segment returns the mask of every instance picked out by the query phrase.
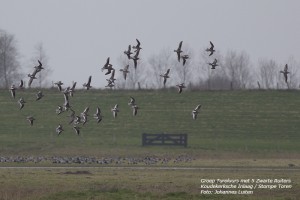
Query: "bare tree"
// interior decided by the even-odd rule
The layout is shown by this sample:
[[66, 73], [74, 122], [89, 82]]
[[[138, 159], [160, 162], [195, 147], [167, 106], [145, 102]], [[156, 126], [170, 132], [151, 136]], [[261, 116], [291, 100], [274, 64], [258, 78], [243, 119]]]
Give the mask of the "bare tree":
[[11, 83], [21, 78], [20, 69], [20, 65], [18, 59], [19, 54], [18, 53], [16, 46], [16, 42], [13, 35], [10, 34], [5, 31], [1, 30], [0, 31], [0, 82], [0, 86], [3, 87], [8, 88]]
[[243, 51], [239, 54], [234, 51], [229, 51], [226, 55], [224, 61], [224, 67], [227, 71], [227, 75], [231, 81], [232, 89], [237, 89], [244, 88], [248, 85], [252, 83], [252, 76], [250, 68], [251, 66], [249, 55], [245, 52]]
[[[219, 51], [215, 52], [212, 57], [209, 57], [206, 52], [205, 49], [202, 49], [200, 55], [199, 66], [199, 71], [197, 77], [198, 81], [198, 87], [204, 89], [229, 89], [230, 85], [229, 83], [228, 85], [228, 77], [226, 73], [225, 69], [223, 65], [223, 60], [222, 56]], [[214, 62], [212, 61], [217, 58], [217, 62], [218, 66], [214, 69], [211, 69], [211, 67], [208, 63]]]
[[278, 65], [274, 60], [259, 59], [258, 65], [259, 69], [258, 68], [259, 74], [259, 81], [262, 88], [269, 89], [274, 89], [278, 87], [278, 80], [280, 79], [279, 75], [280, 76]]
[[176, 79], [176, 76], [173, 82], [176, 84], [183, 83], [185, 83], [187, 87], [188, 86], [192, 84], [194, 77], [195, 77], [193, 73], [194, 69], [194, 55], [193, 51], [189, 46], [185, 45], [184, 45], [182, 49], [183, 50], [182, 55], [188, 55], [189, 57], [184, 65], [182, 59], [181, 60], [179, 63], [174, 55], [171, 61], [173, 68], [172, 68], [175, 75], [176, 73], [177, 77]]
[[[141, 87], [141, 83], [142, 85], [146, 84], [146, 78], [145, 80], [146, 72], [146, 68], [142, 58], [140, 58], [137, 68], [135, 69], [133, 65], [133, 62], [123, 55], [121, 55], [118, 59], [118, 63], [119, 67], [115, 69], [116, 71], [117, 78], [116, 83], [116, 87], [122, 89], [126, 89], [124, 88], [131, 89], [135, 89]], [[123, 73], [118, 70], [125, 68], [123, 67], [127, 65], [129, 65], [129, 72], [127, 75], [126, 81], [125, 78], [124, 80]]]
[[[173, 73], [173, 67], [172, 69], [171, 67], [173, 63], [172, 62], [172, 56], [176, 57], [176, 55], [171, 55], [174, 53], [169, 49], [165, 49], [167, 48], [163, 49], [157, 54], [153, 54], [148, 60], [149, 66], [151, 72], [151, 76], [148, 76], [149, 81], [151, 81], [155, 88], [162, 88], [163, 82], [161, 76], [160, 78], [160, 74], [164, 73], [168, 70], [167, 69], [171, 68], [171, 70], [170, 73]], [[168, 80], [168, 84], [169, 82], [171, 80]]]
[[48, 58], [46, 54], [46, 52], [44, 48], [43, 43], [38, 43], [34, 48], [34, 55], [31, 59], [30, 71], [33, 68], [31, 67], [37, 65], [37, 61], [39, 60], [43, 65], [43, 67], [44, 69], [39, 72], [38, 75], [38, 81], [37, 83], [39, 88], [50, 86], [51, 83], [50, 82], [48, 78], [49, 75], [51, 75], [52, 71], [51, 67], [50, 69], [48, 63]]

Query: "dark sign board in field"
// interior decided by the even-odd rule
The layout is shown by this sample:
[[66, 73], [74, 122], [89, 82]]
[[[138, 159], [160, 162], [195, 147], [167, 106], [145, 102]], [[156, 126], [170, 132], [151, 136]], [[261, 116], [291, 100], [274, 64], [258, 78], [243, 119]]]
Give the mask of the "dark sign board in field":
[[156, 145], [167, 145], [182, 146], [187, 147], [187, 134], [169, 134], [165, 133], [155, 134], [151, 134], [143, 133], [142, 136], [142, 144], [143, 146]]

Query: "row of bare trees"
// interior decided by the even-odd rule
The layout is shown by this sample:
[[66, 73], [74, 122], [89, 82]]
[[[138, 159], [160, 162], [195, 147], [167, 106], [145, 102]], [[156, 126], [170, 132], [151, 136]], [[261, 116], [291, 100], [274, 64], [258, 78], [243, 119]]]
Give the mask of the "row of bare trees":
[[[16, 44], [16, 40], [14, 36], [3, 30], [0, 30], [0, 88], [9, 88], [13, 84], [15, 84], [26, 77], [25, 73], [21, 67], [20, 62], [20, 55]], [[32, 69], [36, 64], [38, 59], [42, 62], [45, 69], [41, 71], [38, 76], [38, 81], [32, 86], [39, 87], [46, 87], [50, 84], [46, 77], [52, 72], [48, 65], [48, 58], [46, 54], [42, 43], [38, 43], [34, 48], [33, 56], [28, 63], [28, 68]]]
[[[177, 84], [183, 83], [192, 89], [213, 90], [244, 89], [295, 89], [299, 87], [299, 71], [300, 63], [296, 61], [293, 57], [290, 57], [287, 62], [278, 64], [277, 62], [271, 59], [260, 59], [255, 66], [251, 61], [249, 56], [246, 51], [239, 52], [231, 50], [224, 55], [217, 51], [214, 56], [218, 61], [219, 66], [215, 69], [212, 69], [207, 63], [212, 62], [213, 58], [209, 57], [205, 51], [201, 50], [199, 56], [195, 56], [194, 52], [189, 46], [184, 50], [191, 57], [184, 66], [177, 61], [177, 57], [171, 49], [163, 49], [159, 52], [151, 56], [146, 60], [142, 58], [136, 71], [134, 69], [129, 61], [125, 59], [125, 56], [121, 55], [118, 61], [118, 65], [121, 66], [130, 65], [130, 72], [129, 79], [125, 81], [122, 79], [121, 75], [118, 76], [116, 87], [122, 89], [138, 89], [138, 84], [144, 88], [163, 88], [163, 79], [158, 75], [165, 73], [170, 68], [170, 78], [167, 82], [167, 87], [173, 87]], [[289, 74], [288, 81], [286, 84], [283, 75], [278, 71], [283, 70], [285, 64], [289, 64]]]
[[[217, 51], [210, 57], [204, 49], [200, 50], [199, 55], [196, 55], [192, 48], [185, 44], [182, 49], [190, 57], [184, 66], [177, 61], [177, 57], [172, 49], [165, 48], [150, 56], [148, 59], [141, 56], [136, 70], [134, 69], [132, 61], [127, 59], [125, 54], [120, 55], [117, 66], [122, 69], [125, 65], [130, 65], [128, 77], [124, 80], [121, 73], [117, 73], [116, 88], [123, 89], [136, 89], [140, 88], [157, 89], [163, 87], [163, 81], [160, 75], [170, 69], [170, 77], [167, 82], [166, 87], [173, 87], [177, 84], [184, 83], [188, 87], [192, 89], [220, 90], [233, 89], [253, 89], [257, 88], [264, 89], [284, 89], [289, 88], [294, 89], [299, 87], [299, 71], [300, 63], [296, 61], [293, 57], [290, 57], [286, 63], [278, 63], [276, 61], [267, 59], [260, 59], [255, 66], [251, 61], [249, 55], [245, 52], [228, 51], [225, 55]], [[16, 47], [16, 41], [14, 36], [0, 29], [0, 87], [7, 88], [16, 83], [27, 76], [22, 71], [19, 60], [20, 58], [19, 53]], [[42, 61], [44, 69], [38, 75], [38, 81], [34, 82], [33, 87], [46, 87], [50, 86], [50, 82], [47, 78], [52, 71], [48, 64], [48, 58], [46, 54], [42, 43], [38, 43], [34, 48], [33, 56], [28, 63], [27, 71], [37, 64], [37, 60]], [[288, 82], [286, 84], [282, 74], [278, 72], [282, 70], [285, 64], [289, 66]], [[213, 69], [207, 64], [215, 58], [219, 61], [216, 69]]]

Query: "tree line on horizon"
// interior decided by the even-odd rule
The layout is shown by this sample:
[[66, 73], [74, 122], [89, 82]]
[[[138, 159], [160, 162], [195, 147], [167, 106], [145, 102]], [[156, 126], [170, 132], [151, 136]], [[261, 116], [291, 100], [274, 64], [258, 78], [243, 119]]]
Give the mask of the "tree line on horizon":
[[[163, 88], [162, 78], [159, 75], [170, 68], [170, 79], [165, 87], [175, 87], [176, 84], [185, 83], [188, 89], [198, 90], [220, 90], [253, 89], [296, 89], [300, 87], [299, 72], [300, 63], [291, 56], [286, 63], [279, 63], [272, 59], [260, 59], [255, 65], [251, 60], [247, 52], [245, 51], [238, 52], [233, 50], [228, 50], [225, 55], [218, 51], [214, 52], [219, 65], [213, 70], [208, 63], [212, 61], [203, 48], [197, 56], [191, 47], [184, 45], [183, 48], [190, 58], [183, 67], [178, 61], [175, 53], [170, 49], [164, 48], [157, 53], [152, 55], [147, 59], [141, 58], [136, 69], [131, 68], [130, 73], [125, 81], [122, 77], [122, 73], [118, 73], [116, 77], [116, 82], [115, 89], [158, 89]], [[0, 29], [0, 88], [8, 88], [13, 84], [19, 83], [21, 79], [27, 80], [27, 77], [22, 72], [19, 53], [14, 35]], [[38, 59], [41, 61], [46, 70], [39, 74], [38, 79], [32, 86], [42, 88], [53, 87], [48, 77], [52, 73], [52, 69], [48, 66], [48, 59], [42, 43], [38, 43], [34, 48], [34, 52], [30, 61], [30, 67], [34, 66]], [[133, 65], [122, 52], [117, 61], [117, 66]], [[284, 67], [287, 63], [289, 67], [288, 83], [286, 83], [283, 76], [280, 72]]]

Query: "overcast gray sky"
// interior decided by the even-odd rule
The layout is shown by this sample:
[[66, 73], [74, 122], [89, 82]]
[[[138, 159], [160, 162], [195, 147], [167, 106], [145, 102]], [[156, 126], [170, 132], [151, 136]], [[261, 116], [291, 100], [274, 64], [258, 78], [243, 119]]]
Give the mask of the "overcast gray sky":
[[[130, 44], [135, 44], [137, 37], [141, 42], [142, 50], [140, 54], [142, 58], [147, 60], [149, 56], [165, 48], [176, 49], [181, 39], [194, 50], [195, 56], [199, 55], [201, 50], [209, 45], [209, 41], [213, 41], [217, 50], [224, 54], [227, 50], [246, 51], [250, 56], [251, 61], [255, 64], [259, 58], [273, 59], [280, 63], [285, 63], [291, 55], [298, 61], [300, 57], [300, 1], [296, 0], [160, 0], [35, 0], [0, 0], [0, 28], [15, 35], [22, 59], [22, 65], [28, 63], [34, 52], [34, 47], [37, 43], [42, 42], [49, 58], [49, 66], [53, 69], [53, 73], [49, 79], [55, 81], [61, 80], [67, 85], [76, 80], [81, 85], [87, 81], [89, 75], [93, 76], [92, 85], [96, 87], [104, 87], [106, 83], [104, 74], [100, 69], [104, 64], [107, 57], [111, 57], [111, 63], [118, 69], [124, 66], [117, 66], [117, 59]], [[24, 67], [24, 73], [29, 73], [29, 69]]]

